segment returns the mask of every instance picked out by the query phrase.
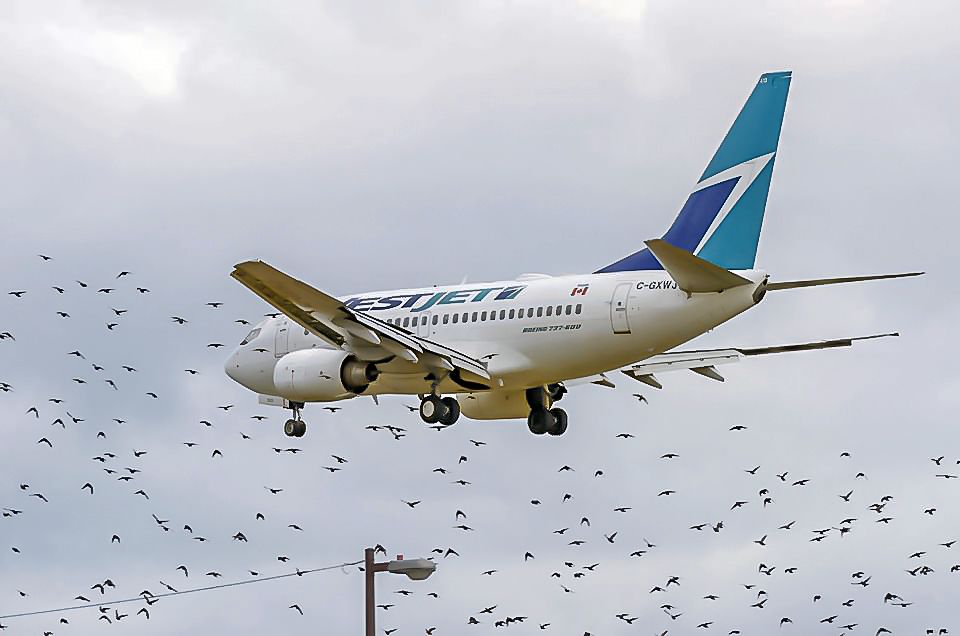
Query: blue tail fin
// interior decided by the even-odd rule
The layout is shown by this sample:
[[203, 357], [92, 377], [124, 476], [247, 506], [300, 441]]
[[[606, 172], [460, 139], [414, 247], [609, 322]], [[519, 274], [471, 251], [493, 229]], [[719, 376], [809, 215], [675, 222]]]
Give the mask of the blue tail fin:
[[[663, 239], [668, 242], [728, 270], [753, 269], [791, 77], [791, 72], [764, 73]], [[623, 271], [663, 269], [652, 253], [646, 248], [597, 271], [601, 273]]]

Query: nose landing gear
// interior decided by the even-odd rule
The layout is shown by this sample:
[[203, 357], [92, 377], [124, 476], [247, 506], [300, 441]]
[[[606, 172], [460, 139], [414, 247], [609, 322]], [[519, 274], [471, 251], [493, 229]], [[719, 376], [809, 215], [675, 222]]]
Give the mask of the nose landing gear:
[[460, 407], [458, 401], [452, 397], [441, 397], [435, 394], [431, 394], [422, 398], [419, 409], [420, 415], [424, 423], [433, 424], [440, 423], [447, 426], [454, 424], [458, 419], [460, 415]]
[[300, 417], [300, 412], [303, 406], [303, 403], [292, 403], [291, 408], [293, 412], [293, 418], [286, 421], [284, 425], [284, 434], [289, 437], [303, 437], [306, 431], [306, 425]]

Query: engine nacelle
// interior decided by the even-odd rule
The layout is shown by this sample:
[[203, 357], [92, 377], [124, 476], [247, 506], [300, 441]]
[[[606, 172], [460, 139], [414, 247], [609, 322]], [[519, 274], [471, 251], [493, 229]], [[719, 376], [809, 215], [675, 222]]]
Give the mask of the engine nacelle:
[[291, 352], [280, 358], [274, 369], [273, 382], [277, 393], [288, 400], [299, 402], [313, 402], [334, 401], [349, 398], [364, 392], [379, 375], [379, 371], [373, 363], [360, 361], [352, 354], [337, 350], [327, 349], [309, 349]]

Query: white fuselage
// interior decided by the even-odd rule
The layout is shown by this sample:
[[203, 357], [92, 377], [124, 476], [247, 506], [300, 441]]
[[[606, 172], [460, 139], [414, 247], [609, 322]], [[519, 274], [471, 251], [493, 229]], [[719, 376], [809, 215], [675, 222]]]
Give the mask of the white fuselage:
[[[445, 345], [486, 362], [496, 390], [516, 390], [601, 374], [667, 351], [706, 332], [753, 306], [763, 295], [755, 293], [766, 278], [766, 272], [754, 270], [736, 272], [754, 283], [717, 293], [687, 294], [662, 270], [551, 277], [525, 277], [511, 281], [365, 293], [342, 298], [347, 306], [408, 330], [416, 335]], [[272, 382], [275, 361], [292, 351], [331, 346], [283, 316], [263, 321], [255, 338], [239, 346], [227, 363], [233, 378], [260, 394], [277, 395]], [[429, 393], [430, 385], [423, 372], [396, 358], [378, 364], [382, 373], [363, 395]], [[464, 393], [470, 390], [446, 378], [438, 388], [442, 393]]]

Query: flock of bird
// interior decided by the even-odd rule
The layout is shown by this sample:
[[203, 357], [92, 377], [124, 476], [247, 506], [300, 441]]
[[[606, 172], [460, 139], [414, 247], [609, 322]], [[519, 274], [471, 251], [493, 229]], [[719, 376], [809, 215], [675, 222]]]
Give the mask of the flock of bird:
[[[422, 593], [415, 584], [385, 591], [395, 581], [381, 581], [378, 609], [383, 634], [561, 633], [591, 636], [603, 633], [870, 633], [949, 634], [947, 625], [929, 623], [924, 608], [928, 595], [912, 582], [931, 579], [960, 598], [960, 553], [954, 553], [957, 537], [914, 534], [917, 549], [902, 555], [898, 572], [881, 571], [879, 563], [869, 563], [825, 589], [784, 602], [774, 590], [801, 576], [817, 574], [816, 557], [787, 563], [764, 554], [782, 543], [803, 541], [812, 551], [825, 544], [848, 545], [867, 527], [883, 529], [938, 516], [951, 500], [914, 505], [891, 492], [868, 498], [868, 475], [857, 467], [856, 452], [839, 449], [829, 461], [847, 474], [842, 491], [817, 495], [847, 512], [817, 526], [792, 515], [780, 502], [817, 487], [818, 466], [803, 472], [757, 464], [727, 468], [740, 486], [721, 503], [704, 510], [668, 506], [683, 495], [678, 487], [616, 482], [617, 467], [602, 467], [559, 439], [551, 446], [532, 440], [542, 457], [556, 458], [556, 467], [531, 477], [529, 484], [499, 484], [499, 462], [524, 462], [509, 438], [528, 434], [522, 424], [494, 430], [465, 420], [450, 429], [426, 426], [415, 416], [416, 405], [360, 401], [307, 408], [351, 429], [353, 448], [332, 452], [323, 425], [312, 425], [308, 436], [294, 445], [279, 432], [285, 411], [252, 410], [230, 403], [208, 405], [191, 423], [204, 439], [172, 439], [159, 430], [144, 436], [151, 446], [129, 446], [139, 409], [150, 410], [176, 387], [199, 380], [231, 386], [227, 378], [203, 370], [219, 368], [225, 340], [260, 319], [230, 317], [221, 301], [197, 302], [194, 309], [224, 316], [177, 374], [151, 369], [149, 356], [129, 348], [102, 344], [127, 328], [155, 338], [158, 330], [139, 329], [141, 299], [155, 293], [125, 269], [107, 283], [51, 279], [45, 287], [10, 289], [0, 316], [23, 315], [16, 329], [0, 323], [0, 406], [7, 426], [18, 430], [17, 447], [5, 442], [5, 464], [22, 454], [57, 453], [27, 481], [0, 472], [9, 483], [0, 484], [0, 547], [7, 552], [0, 566], [43, 556], [44, 549], [30, 545], [32, 518], [60, 504], [64, 491], [76, 499], [101, 497], [104, 491], [131, 503], [116, 518], [130, 521], [130, 530], [116, 529], [99, 544], [75, 546], [87, 552], [145, 543], [144, 522], [158, 537], [178, 536], [196, 546], [251, 543], [262, 525], [293, 536], [309, 533], [323, 541], [324, 528], [312, 528], [295, 516], [310, 504], [311, 485], [265, 483], [258, 493], [240, 493], [252, 506], [235, 533], [212, 536], [190, 520], [204, 506], [201, 498], [156, 492], [165, 482], [148, 480], [151, 471], [168, 462], [210, 471], [239, 443], [276, 458], [307, 457], [298, 470], [337, 481], [335, 487], [362, 500], [362, 478], [376, 468], [350, 456], [367, 454], [367, 433], [379, 435], [378, 442], [456, 449], [436, 464], [393, 465], [390, 480], [397, 489], [432, 479], [437, 485], [415, 496], [397, 497], [389, 514], [437, 542], [428, 555], [442, 565]], [[162, 619], [163, 611], [189, 601], [164, 598], [190, 588], [289, 571], [304, 575], [309, 565], [280, 552], [252, 567], [231, 560], [210, 568], [196, 550], [193, 559], [175, 562], [144, 590], [120, 585], [122, 574], [94, 575], [70, 598], [50, 598], [43, 585], [21, 586], [0, 572], [0, 617], [52, 606], [90, 604], [90, 609], [42, 616], [44, 636]], [[60, 305], [50, 317], [66, 335], [81, 312], [99, 312], [86, 322], [103, 333], [60, 353], [42, 384], [18, 382], [19, 361], [35, 352], [34, 296], [52, 296]], [[750, 577], [724, 589], [702, 589], [697, 571], [716, 564], [666, 564], [659, 557], [666, 543], [722, 537], [734, 528], [735, 538], [725, 558], [750, 567]], [[918, 470], [933, 482], [950, 482], [960, 476], [960, 458], [943, 455], [923, 459]], [[516, 539], [516, 549], [471, 572], [470, 551], [485, 552], [483, 535], [498, 526], [498, 546]], [[616, 573], [599, 594], [624, 599], [625, 606], [602, 616], [590, 586], [608, 570]], [[543, 611], [517, 611], [528, 597], [551, 597], [575, 614], [550, 617]], [[418, 596], [430, 599], [415, 624], [389, 624], [399, 607]], [[606, 433], [610, 445], [649, 443], [651, 434], [640, 425]], [[195, 323], [188, 311], [171, 311], [161, 338], [176, 338]], [[441, 607], [456, 586], [458, 599], [479, 597], [475, 608], [454, 619]], [[320, 625], [325, 616], [298, 597], [279, 609]], [[684, 465], [686, 452], [670, 450], [647, 457], [653, 468]], [[641, 531], [653, 514], [666, 517], [671, 529], [655, 539]], [[471, 508], [472, 503], [492, 497], [504, 518], [493, 520]], [[79, 519], [65, 509], [59, 521], [63, 543], [69, 543]], [[762, 618], [765, 629], [749, 632], [735, 622], [744, 610]], [[414, 516], [434, 501], [442, 501], [444, 509], [419, 522]], [[16, 618], [0, 618], [0, 632], [23, 633]], [[748, 425], [732, 423], [723, 434], [735, 438], [749, 434]], [[158, 499], [181, 506], [171, 513], [153, 508]], [[380, 422], [353, 426], [349, 418], [363, 414]], [[600, 511], [593, 503], [618, 497], [622, 502]], [[119, 605], [109, 601], [124, 596], [140, 597], [139, 603]], [[640, 410], [651, 408], [644, 394], [632, 394]], [[912, 632], [898, 632], [904, 615], [916, 626]], [[41, 254], [39, 267], [53, 266], [57, 259]], [[61, 472], [61, 466], [86, 466], [76, 474]], [[46, 486], [55, 484], [61, 499], [51, 496]], [[380, 543], [377, 556], [393, 557]], [[475, 507], [492, 514], [490, 501]], [[456, 442], [437, 442], [454, 432]], [[243, 471], [257, 474], [255, 462]], [[435, 489], [453, 489], [439, 498]], [[758, 512], [742, 522], [746, 510]], [[15, 535], [22, 541], [4, 546]]]

